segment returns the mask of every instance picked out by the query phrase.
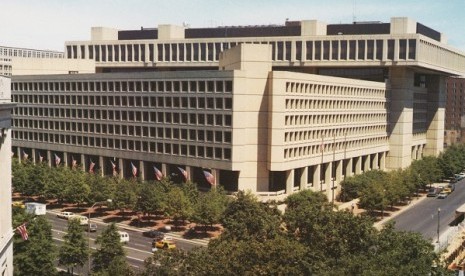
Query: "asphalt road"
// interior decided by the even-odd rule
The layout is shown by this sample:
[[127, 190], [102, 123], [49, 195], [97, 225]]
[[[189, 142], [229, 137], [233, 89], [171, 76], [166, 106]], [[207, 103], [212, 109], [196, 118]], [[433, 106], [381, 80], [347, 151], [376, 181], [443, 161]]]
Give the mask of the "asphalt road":
[[[129, 235], [129, 242], [123, 246], [125, 250], [128, 264], [136, 270], [144, 268], [144, 260], [152, 255], [151, 246], [152, 238], [149, 238], [142, 235], [142, 231], [138, 229], [124, 228], [126, 229], [118, 229], [121, 231], [126, 231]], [[48, 212], [46, 216], [52, 225], [52, 230], [53, 238], [59, 243], [61, 243], [65, 234], [66, 234], [68, 221], [64, 219], [57, 218], [55, 213]], [[90, 220], [98, 225], [97, 232], [85, 233], [87, 239], [91, 248], [95, 250], [96, 248], [95, 239], [103, 230], [106, 226], [106, 224], [93, 220]], [[191, 241], [171, 236], [178, 248], [184, 250], [191, 250], [192, 248], [202, 246]], [[74, 271], [79, 273], [80, 271]]]
[[433, 197], [426, 198], [392, 219], [395, 221], [395, 228], [401, 230], [412, 231], [420, 233], [426, 238], [437, 242], [438, 217], [439, 219], [439, 229], [440, 235], [446, 231], [450, 227], [449, 224], [455, 219], [455, 210], [462, 205], [465, 204], [465, 179], [456, 183], [456, 189], [446, 199], [441, 199]]

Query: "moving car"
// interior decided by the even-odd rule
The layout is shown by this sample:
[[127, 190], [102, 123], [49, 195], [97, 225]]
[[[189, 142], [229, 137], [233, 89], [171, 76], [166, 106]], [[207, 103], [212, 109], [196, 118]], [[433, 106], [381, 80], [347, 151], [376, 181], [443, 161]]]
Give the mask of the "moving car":
[[86, 231], [92, 232], [96, 232], [97, 230], [97, 224], [93, 223], [91, 223], [86, 227]]
[[74, 212], [70, 212], [64, 211], [65, 212], [61, 212], [58, 214], [57, 215], [58, 218], [68, 219], [76, 214], [72, 213]]
[[12, 207], [17, 207], [25, 209], [23, 208], [25, 208], [25, 204], [21, 201], [15, 201], [13, 202], [12, 203]]
[[148, 230], [150, 231], [146, 231], [142, 233], [143, 235], [144, 236], [156, 239], [163, 239], [165, 236], [163, 232], [156, 230]]
[[152, 251], [156, 251], [156, 249], [175, 249], [176, 247], [175, 243], [171, 240], [169, 239], [163, 239], [161, 240], [154, 240], [152, 243]]
[[437, 198], [442, 199], [443, 199], [447, 198], [448, 194], [449, 193], [443, 192], [439, 193], [439, 195], [438, 193]]
[[445, 187], [443, 191], [443, 192], [448, 194], [452, 193], [452, 189], [448, 187]]
[[126, 232], [122, 231], [118, 231], [118, 232], [120, 236], [120, 242], [124, 243], [128, 243], [129, 241], [129, 234]]
[[69, 220], [73, 219], [78, 220], [80, 225], [84, 225], [87, 226], [88, 224], [88, 217], [80, 215], [75, 215], [71, 216], [67, 219]]

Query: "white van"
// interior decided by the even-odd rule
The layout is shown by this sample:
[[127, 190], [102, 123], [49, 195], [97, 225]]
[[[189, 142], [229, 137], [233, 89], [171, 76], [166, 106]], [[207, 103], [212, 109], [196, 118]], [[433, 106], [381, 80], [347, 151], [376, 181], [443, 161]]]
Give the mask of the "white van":
[[74, 215], [69, 218], [70, 219], [74, 219], [78, 220], [80, 225], [82, 226], [83, 225], [87, 226], [88, 224], [88, 217], [80, 215]]
[[25, 202], [26, 213], [37, 215], [45, 215], [46, 213], [46, 205], [44, 204], [33, 202], [27, 202], [26, 204]]
[[122, 231], [118, 231], [118, 232], [120, 236], [120, 242], [124, 243], [128, 243], [129, 241], [129, 234], [126, 232]]

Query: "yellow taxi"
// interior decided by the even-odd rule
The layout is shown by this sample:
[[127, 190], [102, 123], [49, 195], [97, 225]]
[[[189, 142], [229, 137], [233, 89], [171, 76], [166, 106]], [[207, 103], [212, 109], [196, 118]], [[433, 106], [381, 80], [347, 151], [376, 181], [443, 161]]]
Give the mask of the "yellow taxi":
[[25, 204], [21, 201], [15, 201], [13, 202], [12, 203], [12, 207], [14, 207], [25, 208]]
[[175, 243], [172, 240], [168, 239], [157, 239], [159, 240], [154, 240], [152, 243], [152, 248], [159, 249], [175, 249], [176, 247]]

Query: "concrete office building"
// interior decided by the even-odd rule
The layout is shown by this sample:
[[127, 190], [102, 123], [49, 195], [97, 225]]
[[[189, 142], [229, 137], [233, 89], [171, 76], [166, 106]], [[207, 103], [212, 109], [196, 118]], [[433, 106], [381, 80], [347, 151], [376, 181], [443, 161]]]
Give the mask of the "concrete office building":
[[65, 58], [79, 60], [94, 59], [98, 74], [33, 76], [14, 76], [12, 86], [15, 102], [21, 103], [15, 110], [13, 123], [15, 128], [13, 140], [16, 155], [24, 151], [37, 160], [40, 153], [53, 165], [54, 154], [61, 157], [68, 166], [74, 158], [87, 170], [90, 162], [96, 163], [103, 174], [111, 174], [111, 161], [116, 160], [121, 176], [130, 177], [133, 163], [139, 170], [138, 175], [146, 179], [154, 179], [154, 167], [175, 178], [179, 176], [179, 166], [187, 171], [190, 179], [207, 186], [202, 170], [210, 170], [219, 184], [231, 191], [248, 189], [260, 195], [271, 198], [307, 188], [325, 191], [330, 199], [338, 189], [338, 184], [344, 177], [370, 170], [403, 168], [424, 155], [436, 155], [443, 150], [445, 77], [465, 73], [465, 55], [447, 45], [443, 34], [407, 18], [392, 18], [390, 23], [373, 22], [330, 25], [316, 21], [287, 22], [282, 26], [255, 26], [194, 29], [162, 24], [158, 28], [127, 31], [93, 27], [90, 41], [66, 42]]
[[12, 229], [12, 223], [11, 196], [12, 192], [11, 187], [11, 182], [12, 178], [11, 171], [11, 143], [11, 114], [14, 106], [11, 102], [11, 86], [9, 77], [0, 76], [0, 169], [0, 185], [1, 189], [0, 198], [0, 206], [1, 210], [0, 215], [0, 275], [13, 275], [13, 237], [14, 233]]
[[446, 98], [445, 121], [445, 140], [444, 142], [446, 146], [458, 143], [465, 143], [465, 77], [452, 77], [447, 79], [446, 84]]

